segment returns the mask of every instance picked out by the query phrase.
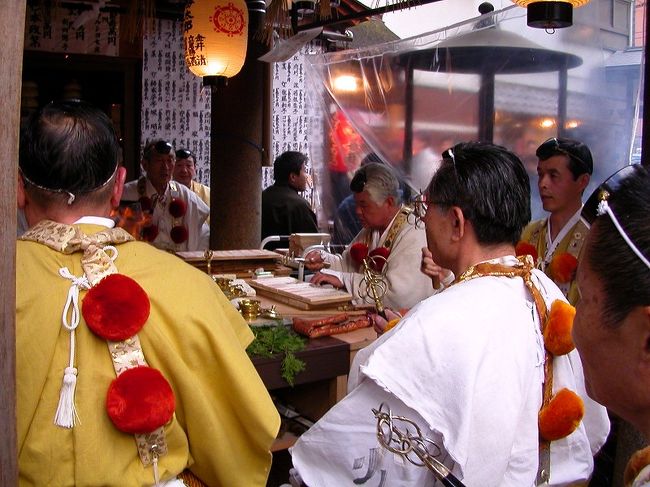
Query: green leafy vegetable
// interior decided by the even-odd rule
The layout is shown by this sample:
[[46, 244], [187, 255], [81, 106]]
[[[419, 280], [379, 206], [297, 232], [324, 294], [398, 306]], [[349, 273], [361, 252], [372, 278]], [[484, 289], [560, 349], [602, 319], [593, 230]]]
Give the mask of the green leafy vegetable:
[[252, 328], [255, 338], [247, 349], [248, 355], [252, 357], [272, 357], [278, 354], [284, 354], [281, 366], [281, 376], [286, 380], [289, 385], [293, 386], [296, 375], [305, 369], [305, 363], [294, 355], [294, 352], [302, 351], [305, 347], [306, 340], [297, 334], [292, 330], [284, 326], [274, 326], [270, 327], [256, 327]]

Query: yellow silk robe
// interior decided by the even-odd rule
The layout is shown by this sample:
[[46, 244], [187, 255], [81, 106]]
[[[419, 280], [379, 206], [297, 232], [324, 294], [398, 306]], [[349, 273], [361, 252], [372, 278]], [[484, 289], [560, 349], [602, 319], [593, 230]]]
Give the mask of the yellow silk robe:
[[[144, 355], [150, 366], [159, 370], [170, 383], [176, 398], [175, 416], [165, 429], [169, 453], [159, 460], [160, 478], [165, 481], [188, 468], [209, 486], [265, 486], [271, 460], [270, 447], [279, 428], [279, 416], [263, 384], [245, 351], [253, 336], [246, 323], [207, 275], [191, 267], [175, 256], [156, 249], [147, 243], [130, 242], [116, 246], [119, 254], [115, 262], [119, 272], [136, 280], [148, 294], [151, 304], [150, 317], [139, 334]], [[82, 276], [81, 253], [66, 256], [35, 242], [17, 241], [17, 400], [20, 485], [51, 486], [150, 486], [154, 484], [152, 469], [142, 467], [133, 436], [118, 431], [109, 420], [105, 407], [107, 389], [115, 374], [105, 339], [93, 335], [82, 318], [76, 332], [76, 366], [78, 370], [76, 405], [80, 421], [70, 430], [53, 424], [64, 370], [69, 360], [69, 332], [61, 326], [61, 316], [71, 282], [59, 276], [59, 269], [66, 266], [74, 276]], [[80, 225], [87, 234], [104, 228], [94, 225]], [[80, 306], [86, 292], [80, 291]]]
[[[543, 219], [532, 222], [523, 230], [521, 240], [529, 243], [536, 248], [538, 256], [536, 263], [538, 268], [542, 269], [552, 280], [553, 278], [549, 271], [548, 261], [544, 267], [540, 264], [543, 260], [547, 250], [546, 236], [547, 232], [548, 219]], [[588, 233], [588, 229], [583, 222], [579, 220], [566, 234], [554, 251], [550, 259], [554, 256], [567, 252], [578, 258], [581, 248]], [[562, 291], [569, 303], [575, 306], [579, 298], [576, 279], [574, 274], [574, 278], [568, 283], [562, 283], [554, 281]]]

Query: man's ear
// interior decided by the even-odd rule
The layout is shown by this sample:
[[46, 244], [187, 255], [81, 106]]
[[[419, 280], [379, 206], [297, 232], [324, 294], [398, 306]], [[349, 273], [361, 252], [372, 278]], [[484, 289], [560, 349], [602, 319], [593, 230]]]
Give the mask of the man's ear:
[[449, 219], [450, 217], [452, 228], [452, 239], [458, 241], [462, 239], [466, 232], [465, 226], [467, 222], [462, 211], [461, 207], [452, 206], [448, 214]]
[[24, 181], [20, 173], [18, 173], [17, 178], [17, 206], [22, 209], [25, 208], [26, 198], [24, 185]]
[[577, 181], [579, 185], [581, 192], [584, 192], [590, 181], [590, 176], [588, 173], [584, 173], [579, 176], [578, 175]]
[[395, 200], [394, 196], [391, 195], [386, 198], [385, 203], [386, 203], [391, 207], [395, 206]]
[[123, 191], [126, 177], [126, 168], [119, 166], [116, 172], [114, 185], [112, 191], [110, 203], [112, 208], [116, 208], [119, 206]]

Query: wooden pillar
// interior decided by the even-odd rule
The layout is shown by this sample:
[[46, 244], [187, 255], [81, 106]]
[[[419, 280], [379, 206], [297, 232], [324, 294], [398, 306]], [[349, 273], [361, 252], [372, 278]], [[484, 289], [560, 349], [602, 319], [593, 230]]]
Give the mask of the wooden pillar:
[[261, 237], [261, 168], [265, 154], [263, 147], [265, 122], [264, 117], [264, 104], [268, 103], [267, 87], [270, 82], [269, 65], [256, 60], [269, 49], [253, 36], [264, 19], [264, 0], [248, 0], [250, 26], [246, 61], [240, 73], [227, 81], [227, 86], [218, 86], [212, 91], [211, 114], [211, 191], [210, 248], [217, 250], [258, 248]]
[[0, 51], [0, 63], [3, 67], [0, 76], [0, 83], [4, 90], [3, 102], [4, 112], [0, 120], [0, 160], [3, 176], [0, 180], [0, 220], [2, 224], [0, 235], [0, 247], [2, 251], [0, 262], [0, 294], [2, 301], [2, 309], [0, 313], [0, 400], [0, 429], [2, 433], [0, 443], [0, 486], [17, 486], [16, 415], [15, 402], [16, 398], [15, 379], [15, 288], [16, 190], [20, 111], [21, 81], [26, 0], [2, 0], [0, 8], [0, 36], [3, 40], [3, 47]]

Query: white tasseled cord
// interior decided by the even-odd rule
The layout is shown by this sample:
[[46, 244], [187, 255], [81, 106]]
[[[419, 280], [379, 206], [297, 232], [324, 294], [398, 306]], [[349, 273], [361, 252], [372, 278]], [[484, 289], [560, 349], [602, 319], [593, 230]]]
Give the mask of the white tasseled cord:
[[[77, 376], [77, 370], [74, 366], [75, 350], [75, 332], [80, 320], [80, 313], [78, 299], [80, 289], [88, 289], [91, 287], [88, 279], [84, 276], [78, 278], [71, 274], [67, 267], [59, 268], [59, 274], [63, 277], [72, 281], [72, 283], [69, 289], [67, 299], [62, 316], [62, 324], [70, 333], [70, 347], [69, 364], [65, 369], [62, 387], [61, 388], [59, 401], [54, 421], [56, 425], [66, 428], [72, 428], [79, 419], [76, 411], [74, 399]], [[67, 319], [70, 314], [70, 320]]]

